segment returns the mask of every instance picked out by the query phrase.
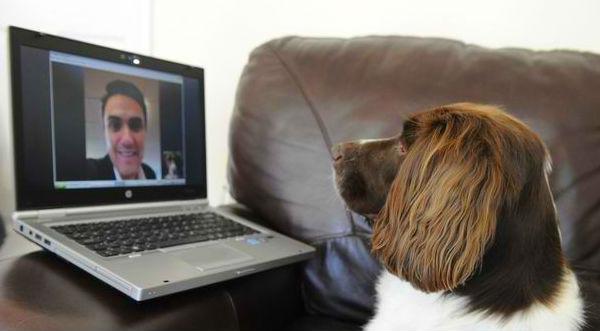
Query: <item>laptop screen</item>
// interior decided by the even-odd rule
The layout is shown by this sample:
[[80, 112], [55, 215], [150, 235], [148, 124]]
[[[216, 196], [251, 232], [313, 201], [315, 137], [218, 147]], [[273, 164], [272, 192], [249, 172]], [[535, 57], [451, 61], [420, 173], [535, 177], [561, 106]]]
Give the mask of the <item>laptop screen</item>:
[[[52, 125], [53, 175], [54, 187], [58, 189], [71, 189], [118, 186], [185, 185], [185, 157], [183, 103], [184, 97], [184, 80], [182, 76], [102, 61], [64, 53], [49, 51]], [[73, 143], [73, 132], [78, 132], [85, 142], [85, 148], [81, 148], [80, 143]], [[79, 92], [75, 97], [73, 85]]]
[[[206, 198], [204, 127], [203, 73], [201, 69], [191, 70], [186, 66], [51, 36], [23, 38], [31, 31], [11, 28], [14, 112], [18, 207], [40, 208], [58, 206], [92, 205], [125, 202], [140, 202], [198, 198]], [[76, 51], [85, 48], [85, 52]]]

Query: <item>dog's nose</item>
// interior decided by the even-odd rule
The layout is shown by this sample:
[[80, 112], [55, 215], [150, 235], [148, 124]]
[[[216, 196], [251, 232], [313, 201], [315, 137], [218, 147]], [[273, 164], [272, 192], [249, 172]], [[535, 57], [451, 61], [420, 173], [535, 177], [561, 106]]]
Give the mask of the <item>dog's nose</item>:
[[343, 156], [342, 149], [342, 144], [336, 144], [331, 148], [333, 160], [336, 161], [340, 160]]
[[343, 159], [344, 158], [348, 158], [349, 155], [354, 155], [359, 144], [355, 142], [346, 142], [344, 143], [340, 143], [333, 146], [331, 150], [333, 159], [334, 161], [338, 161]]

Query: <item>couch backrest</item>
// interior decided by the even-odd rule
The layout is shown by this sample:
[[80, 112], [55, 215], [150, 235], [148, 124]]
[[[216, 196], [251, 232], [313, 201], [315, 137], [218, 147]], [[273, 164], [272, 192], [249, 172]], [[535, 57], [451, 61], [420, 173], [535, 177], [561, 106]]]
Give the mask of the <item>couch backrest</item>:
[[372, 313], [374, 285], [380, 266], [369, 254], [369, 230], [360, 216], [348, 212], [334, 191], [330, 150], [332, 143], [358, 139], [387, 137], [399, 133], [404, 116], [416, 110], [438, 105], [466, 101], [501, 105], [536, 131], [549, 147], [554, 163], [554, 171], [550, 179], [560, 218], [564, 248], [572, 263], [600, 269], [600, 153], [600, 56], [589, 53], [566, 51], [537, 52], [521, 49], [489, 49], [445, 39], [398, 37], [367, 37], [348, 39], [330, 39], [289, 37], [268, 42], [253, 51], [240, 80], [231, 124], [229, 178], [232, 196], [258, 213], [277, 230], [319, 247], [319, 254], [305, 266], [304, 295], [309, 311], [361, 322]]

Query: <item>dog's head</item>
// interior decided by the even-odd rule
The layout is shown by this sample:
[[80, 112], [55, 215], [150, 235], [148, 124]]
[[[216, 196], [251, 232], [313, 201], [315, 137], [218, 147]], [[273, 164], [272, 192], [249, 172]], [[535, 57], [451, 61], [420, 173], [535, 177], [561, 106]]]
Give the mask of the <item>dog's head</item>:
[[[468, 280], [480, 267], [485, 253], [499, 236], [506, 242], [515, 237], [515, 245], [527, 245], [527, 236], [545, 235], [544, 229], [556, 228], [554, 203], [548, 185], [549, 158], [545, 146], [538, 136], [520, 121], [496, 107], [465, 103], [438, 107], [417, 113], [406, 120], [400, 135], [389, 139], [343, 143], [333, 148], [336, 183], [340, 194], [350, 209], [364, 215], [377, 215], [374, 223], [373, 250], [390, 272], [410, 282], [419, 289], [428, 292], [453, 289]], [[511, 225], [498, 226], [501, 221]]]

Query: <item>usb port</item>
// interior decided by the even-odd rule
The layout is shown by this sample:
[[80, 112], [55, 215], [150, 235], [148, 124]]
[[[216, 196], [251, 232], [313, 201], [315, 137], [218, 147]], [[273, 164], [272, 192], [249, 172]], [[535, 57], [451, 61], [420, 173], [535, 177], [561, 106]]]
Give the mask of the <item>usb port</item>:
[[48, 239], [44, 239], [44, 244], [48, 245], [49, 247], [51, 244], [51, 243]]
[[37, 234], [35, 234], [35, 239], [40, 240], [42, 239], [41, 235]]
[[20, 225], [19, 230], [20, 228], [20, 232], [24, 232], [24, 228], [23, 225]]

